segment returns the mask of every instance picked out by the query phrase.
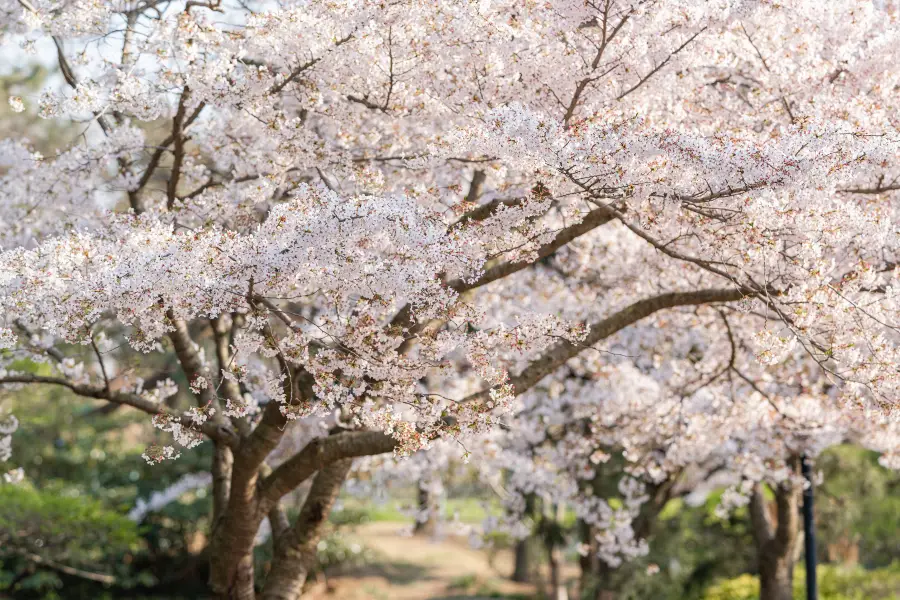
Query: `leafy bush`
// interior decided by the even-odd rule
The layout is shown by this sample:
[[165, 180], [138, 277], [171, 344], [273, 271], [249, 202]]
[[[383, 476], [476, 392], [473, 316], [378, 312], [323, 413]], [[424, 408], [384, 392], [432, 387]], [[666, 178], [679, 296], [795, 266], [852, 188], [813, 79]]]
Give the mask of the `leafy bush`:
[[[820, 565], [818, 571], [819, 595], [820, 600], [900, 600], [900, 562], [888, 567], [871, 570], [840, 566]], [[719, 582], [708, 589], [702, 600], [757, 600], [760, 594], [758, 577], [748, 575], [743, 575], [736, 578]], [[797, 568], [794, 575], [794, 600], [801, 600], [805, 599], [805, 571], [801, 568]]]
[[11, 550], [29, 551], [44, 556], [50, 555], [55, 559], [69, 559], [81, 562], [95, 561], [103, 554], [125, 554], [138, 540], [138, 532], [135, 524], [124, 516], [106, 509], [97, 501], [81, 497], [67, 497], [45, 493], [27, 486], [0, 485], [0, 547]]
[[124, 557], [131, 557], [138, 545], [139, 537], [136, 525], [124, 516], [106, 509], [98, 501], [81, 497], [67, 497], [26, 486], [0, 485], [0, 592], [10, 592], [17, 598], [41, 598], [49, 600], [60, 597], [59, 592], [64, 586], [63, 577], [74, 575], [79, 567], [92, 576], [106, 577], [122, 586], [136, 583], [125, 577], [121, 563]]

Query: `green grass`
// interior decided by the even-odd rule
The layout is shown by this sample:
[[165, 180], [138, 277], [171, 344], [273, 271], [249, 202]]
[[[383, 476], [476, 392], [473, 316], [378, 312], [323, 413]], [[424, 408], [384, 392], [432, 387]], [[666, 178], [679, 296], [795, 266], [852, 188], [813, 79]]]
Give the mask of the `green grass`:
[[[414, 506], [411, 494], [409, 498], [401, 497], [392, 498], [383, 503], [373, 503], [364, 499], [350, 498], [343, 498], [343, 507], [345, 511], [361, 512], [361, 522], [377, 522], [408, 523], [412, 521], [408, 511], [404, 511], [404, 507], [408, 508]], [[500, 504], [495, 500], [488, 501], [488, 510], [485, 510], [484, 501], [477, 498], [451, 498], [444, 501], [443, 505], [445, 518], [452, 519], [457, 513], [460, 521], [469, 524], [480, 524], [489, 514], [500, 514]]]

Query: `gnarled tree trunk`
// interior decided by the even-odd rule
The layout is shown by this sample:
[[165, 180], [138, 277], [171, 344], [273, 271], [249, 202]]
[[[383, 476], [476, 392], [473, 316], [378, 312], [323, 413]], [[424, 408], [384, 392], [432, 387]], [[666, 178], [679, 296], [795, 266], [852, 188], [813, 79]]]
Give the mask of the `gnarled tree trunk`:
[[[230, 478], [223, 477], [222, 481], [228, 481], [228, 490], [214, 490], [216, 515], [210, 542], [210, 588], [217, 598], [225, 600], [246, 600], [256, 598], [252, 555], [255, 538], [263, 519], [270, 517], [276, 550], [271, 569], [264, 588], [263, 598], [297, 598], [315, 558], [315, 548], [334, 501], [355, 457], [391, 451], [397, 441], [378, 431], [333, 431], [331, 435], [311, 441], [302, 450], [273, 470], [263, 461], [281, 438], [284, 419], [274, 403], [266, 408], [261, 424], [233, 450], [233, 462], [230, 466]], [[293, 527], [288, 528], [285, 517], [278, 510], [280, 498], [314, 475], [312, 488]], [[227, 499], [226, 507], [219, 505]]]
[[352, 464], [352, 459], [344, 459], [336, 462], [323, 469], [317, 474], [301, 511], [293, 526], [274, 539], [275, 555], [261, 596], [261, 600], [295, 600], [299, 598], [308, 574], [315, 565], [316, 555], [316, 548], [335, 500]]

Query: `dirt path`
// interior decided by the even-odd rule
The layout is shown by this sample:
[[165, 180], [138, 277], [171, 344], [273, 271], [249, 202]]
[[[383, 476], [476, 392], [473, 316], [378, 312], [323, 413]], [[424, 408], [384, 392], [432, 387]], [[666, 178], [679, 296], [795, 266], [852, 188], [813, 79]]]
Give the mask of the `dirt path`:
[[534, 586], [513, 583], [506, 578], [512, 571], [513, 557], [510, 551], [491, 552], [472, 548], [464, 538], [447, 537], [439, 541], [421, 537], [406, 537], [399, 534], [404, 525], [395, 523], [373, 523], [359, 527], [353, 536], [377, 552], [381, 558], [378, 562], [345, 574], [331, 576], [328, 582], [329, 592], [321, 584], [309, 593], [311, 600], [454, 600], [485, 598], [531, 598], [534, 594]]

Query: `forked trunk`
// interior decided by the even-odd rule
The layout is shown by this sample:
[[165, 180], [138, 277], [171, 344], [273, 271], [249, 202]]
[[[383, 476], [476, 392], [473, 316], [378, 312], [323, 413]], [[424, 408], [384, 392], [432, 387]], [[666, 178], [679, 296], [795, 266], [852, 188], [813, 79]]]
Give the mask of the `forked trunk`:
[[299, 515], [291, 528], [284, 532], [274, 540], [275, 550], [271, 569], [266, 580], [260, 600], [298, 600], [308, 575], [315, 566], [316, 556], [316, 548], [335, 500], [352, 464], [352, 459], [344, 459], [327, 466], [317, 474]]

